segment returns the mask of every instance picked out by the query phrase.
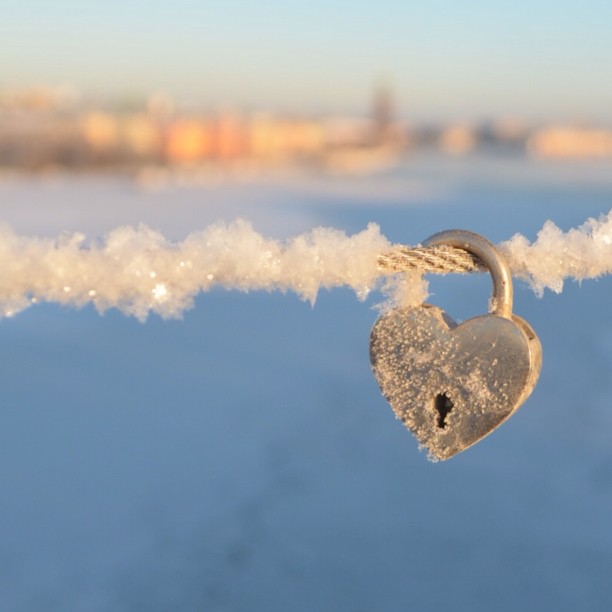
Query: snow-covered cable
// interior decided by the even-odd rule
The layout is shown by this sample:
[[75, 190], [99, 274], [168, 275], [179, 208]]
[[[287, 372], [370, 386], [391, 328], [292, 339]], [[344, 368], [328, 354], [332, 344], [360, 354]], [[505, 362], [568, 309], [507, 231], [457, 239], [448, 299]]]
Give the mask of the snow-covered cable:
[[[375, 224], [351, 236], [337, 229], [319, 228], [284, 241], [265, 238], [243, 220], [227, 224], [214, 224], [177, 243], [168, 241], [163, 235], [145, 226], [117, 228], [100, 241], [87, 241], [83, 234], [64, 235], [54, 239], [16, 235], [9, 227], [0, 228], [0, 315], [10, 316], [37, 302], [48, 301], [77, 306], [91, 303], [101, 312], [109, 308], [117, 308], [142, 320], [152, 311], [166, 317], [178, 317], [191, 306], [197, 293], [217, 287], [244, 291], [257, 290], [291, 291], [314, 303], [319, 289], [349, 286], [363, 300], [373, 289], [381, 289], [398, 304], [421, 303], [427, 295], [427, 286], [422, 276], [437, 254], [426, 249], [392, 245]], [[560, 293], [565, 279], [581, 280], [612, 273], [612, 215], [612, 211], [598, 219], [589, 219], [582, 226], [564, 232], [548, 220], [532, 244], [520, 233], [498, 246], [505, 255], [514, 276], [525, 279], [539, 295], [547, 288]], [[420, 250], [428, 262], [405, 274], [396, 274], [399, 268], [389, 264], [397, 254]], [[462, 250], [455, 253], [442, 253], [443, 259], [456, 256], [472, 269], [478, 265]]]

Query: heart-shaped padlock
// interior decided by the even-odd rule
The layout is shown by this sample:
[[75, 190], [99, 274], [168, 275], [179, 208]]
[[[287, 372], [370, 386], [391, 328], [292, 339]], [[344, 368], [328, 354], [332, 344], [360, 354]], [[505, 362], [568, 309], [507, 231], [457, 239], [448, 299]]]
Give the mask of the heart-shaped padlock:
[[493, 282], [492, 312], [457, 324], [440, 308], [427, 304], [415, 307], [396, 309], [384, 314], [374, 325], [370, 340], [370, 356], [374, 373], [381, 390], [396, 414], [412, 432], [434, 461], [447, 459], [471, 446], [490, 433], [517, 410], [531, 393], [539, 376], [542, 354], [540, 342], [530, 325], [512, 312], [512, 283], [509, 268], [504, 258], [488, 240], [475, 233], [459, 230], [437, 233], [426, 241], [423, 246], [447, 245], [462, 249], [478, 257], [490, 272]]

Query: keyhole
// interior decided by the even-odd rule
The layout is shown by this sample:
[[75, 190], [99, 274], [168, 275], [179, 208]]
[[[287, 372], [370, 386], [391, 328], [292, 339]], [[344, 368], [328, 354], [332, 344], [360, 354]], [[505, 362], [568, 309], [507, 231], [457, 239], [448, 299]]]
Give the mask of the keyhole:
[[438, 428], [442, 429], [446, 427], [446, 417], [451, 411], [454, 405], [450, 398], [448, 398], [446, 394], [438, 394], [435, 398], [435, 408], [438, 413], [438, 418], [437, 422]]

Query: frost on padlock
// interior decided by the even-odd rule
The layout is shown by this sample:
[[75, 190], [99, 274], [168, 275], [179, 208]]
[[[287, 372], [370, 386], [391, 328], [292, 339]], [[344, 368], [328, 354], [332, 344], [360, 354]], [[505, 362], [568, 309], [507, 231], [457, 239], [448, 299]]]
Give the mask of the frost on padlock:
[[373, 370], [380, 387], [396, 414], [412, 432], [422, 446], [428, 449], [430, 458], [437, 460], [447, 459], [471, 446], [490, 433], [517, 410], [530, 394], [537, 380], [541, 365], [541, 347], [536, 335], [527, 323], [512, 313], [512, 288], [508, 268], [490, 243], [480, 236], [467, 232], [452, 231], [439, 234], [426, 241], [428, 245], [444, 243], [463, 248], [476, 255], [489, 267], [493, 278], [495, 311], [491, 314], [476, 317], [458, 325], [440, 308], [426, 304], [416, 307], [392, 310], [381, 317], [376, 323], [371, 334], [370, 353]]

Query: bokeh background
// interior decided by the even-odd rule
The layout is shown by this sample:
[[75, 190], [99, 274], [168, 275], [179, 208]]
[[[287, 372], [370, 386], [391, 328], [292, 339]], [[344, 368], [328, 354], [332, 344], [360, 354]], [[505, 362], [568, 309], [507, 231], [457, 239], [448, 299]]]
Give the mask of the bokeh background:
[[[430, 464], [381, 396], [369, 368], [368, 339], [380, 294], [360, 303], [348, 289], [321, 293], [314, 307], [292, 295], [214, 291], [201, 296], [180, 321], [150, 317], [144, 324], [118, 313], [40, 304], [0, 323], [0, 608], [7, 610], [348, 610], [609, 610], [612, 545], [611, 281], [604, 277], [537, 298], [524, 284], [516, 285], [515, 310], [537, 329], [545, 351], [541, 379], [533, 395], [510, 421], [475, 447], [447, 462]], [[608, 34], [612, 8], [606, 2], [352, 2], [75, 3], [64, 0], [50, 5], [34, 1], [4, 2], [0, 12], [0, 220], [22, 234], [49, 236], [81, 230], [93, 239], [120, 225], [146, 223], [176, 241], [214, 221], [247, 218], [263, 234], [284, 239], [321, 224], [355, 232], [374, 220], [392, 241], [413, 244], [442, 229], [462, 226], [500, 242], [518, 231], [533, 239], [547, 218], [566, 230], [612, 209], [612, 46]], [[432, 278], [430, 298], [459, 320], [485, 311], [491, 282], [480, 276]]]

